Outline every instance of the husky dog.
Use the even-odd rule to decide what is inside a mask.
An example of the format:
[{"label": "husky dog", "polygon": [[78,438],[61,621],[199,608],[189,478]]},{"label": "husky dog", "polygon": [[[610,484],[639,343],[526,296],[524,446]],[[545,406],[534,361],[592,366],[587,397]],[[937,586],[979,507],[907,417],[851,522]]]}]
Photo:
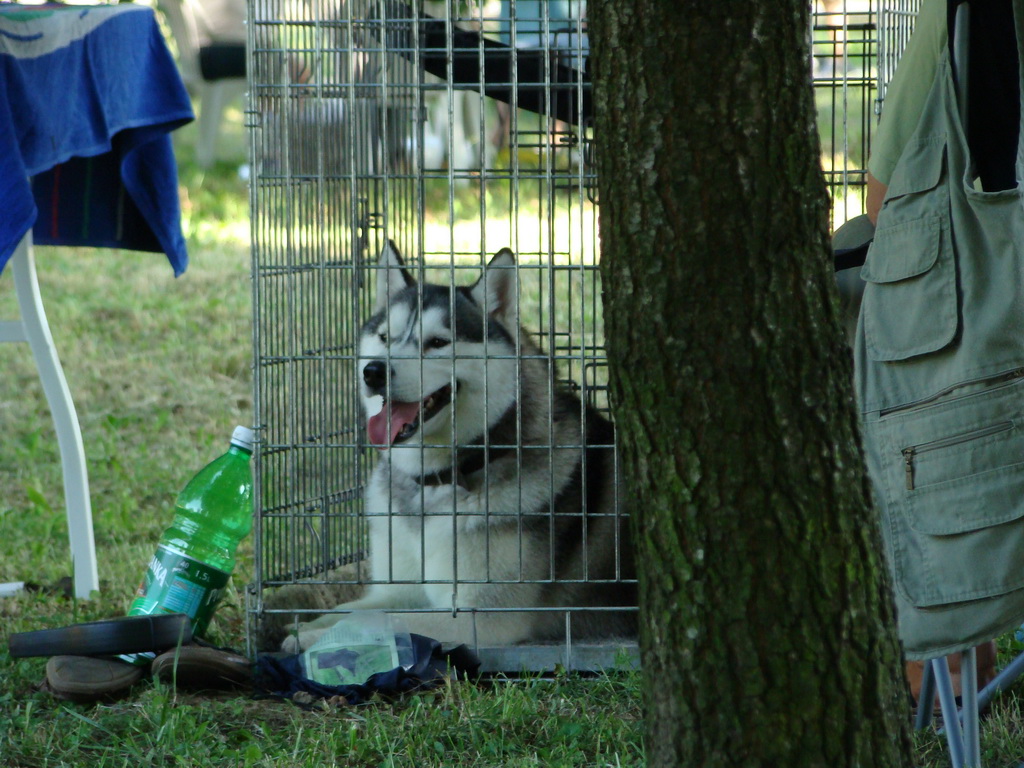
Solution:
[{"label": "husky dog", "polygon": [[[360,331],[358,373],[369,441],[380,453],[366,490],[365,507],[369,526],[371,583],[361,598],[337,606],[337,610],[413,610],[403,617],[411,631],[445,642],[505,645],[564,637],[565,613],[524,608],[635,606],[634,564],[626,517],[618,511],[612,425],[556,382],[553,364],[517,323],[518,283],[513,252],[506,248],[497,253],[471,288],[417,283],[390,242],[378,263],[375,313]],[[572,637],[633,637],[636,633],[634,612],[583,611],[573,616]],[[306,624],[283,647],[291,652],[311,646],[339,616],[328,615]]]}]

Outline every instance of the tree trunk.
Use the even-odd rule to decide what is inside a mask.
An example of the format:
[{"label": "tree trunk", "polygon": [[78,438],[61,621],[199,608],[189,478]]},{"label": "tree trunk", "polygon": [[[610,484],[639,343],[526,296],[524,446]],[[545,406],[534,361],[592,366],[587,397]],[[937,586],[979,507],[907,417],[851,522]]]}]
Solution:
[{"label": "tree trunk", "polygon": [[809,77],[807,0],[702,2],[647,0],[590,0],[589,13],[595,93],[605,318],[615,414],[630,491],[641,584],[641,641],[650,766],[885,766],[910,765],[909,718],[888,575],[859,445],[850,356],[841,335],[828,241],[827,208]]}]

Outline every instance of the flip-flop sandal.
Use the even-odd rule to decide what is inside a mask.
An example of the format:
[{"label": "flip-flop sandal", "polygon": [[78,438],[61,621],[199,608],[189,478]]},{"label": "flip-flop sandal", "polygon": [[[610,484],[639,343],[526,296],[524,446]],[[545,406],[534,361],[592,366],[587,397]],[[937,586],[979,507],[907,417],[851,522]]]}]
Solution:
[{"label": "flip-flop sandal", "polygon": [[165,614],[154,616],[131,616],[76,624],[68,626],[13,634],[9,639],[9,653],[11,657],[51,656],[65,654],[80,656],[111,656],[138,652],[159,651],[189,642],[192,638],[190,618],[184,614]]},{"label": "flip-flop sandal", "polygon": [[82,703],[114,700],[124,695],[145,674],[142,667],[115,659],[82,656],[60,655],[49,659],[46,666],[46,688],[55,696],[61,699]]},{"label": "flip-flop sandal", "polygon": [[179,688],[195,690],[227,690],[250,686],[253,681],[253,665],[246,657],[221,649],[196,645],[188,645],[164,652],[153,660],[151,670],[153,677]]}]

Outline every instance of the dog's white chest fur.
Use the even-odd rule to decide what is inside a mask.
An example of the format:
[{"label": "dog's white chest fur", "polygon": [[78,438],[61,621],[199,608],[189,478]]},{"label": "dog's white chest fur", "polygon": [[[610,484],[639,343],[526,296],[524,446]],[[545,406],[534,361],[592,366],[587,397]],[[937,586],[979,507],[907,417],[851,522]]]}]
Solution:
[{"label": "dog's white chest fur", "polygon": [[416,582],[422,584],[419,607],[451,608],[459,596],[453,595],[457,581],[490,581],[514,578],[519,562],[519,542],[517,537],[488,535],[488,529],[511,519],[508,510],[490,510],[484,496],[457,485],[423,485],[382,461],[374,472],[366,492],[366,513],[369,529],[374,582]]}]

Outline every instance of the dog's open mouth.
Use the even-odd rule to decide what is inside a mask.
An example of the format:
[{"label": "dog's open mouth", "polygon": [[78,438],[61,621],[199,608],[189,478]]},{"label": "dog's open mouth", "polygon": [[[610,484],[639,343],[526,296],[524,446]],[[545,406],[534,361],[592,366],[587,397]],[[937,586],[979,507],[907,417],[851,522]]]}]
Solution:
[{"label": "dog's open mouth", "polygon": [[368,437],[371,444],[383,447],[400,443],[411,438],[417,431],[421,424],[429,421],[452,401],[452,386],[446,385],[434,392],[422,401],[411,402],[395,401],[385,401],[380,412],[369,418],[367,426]]}]

